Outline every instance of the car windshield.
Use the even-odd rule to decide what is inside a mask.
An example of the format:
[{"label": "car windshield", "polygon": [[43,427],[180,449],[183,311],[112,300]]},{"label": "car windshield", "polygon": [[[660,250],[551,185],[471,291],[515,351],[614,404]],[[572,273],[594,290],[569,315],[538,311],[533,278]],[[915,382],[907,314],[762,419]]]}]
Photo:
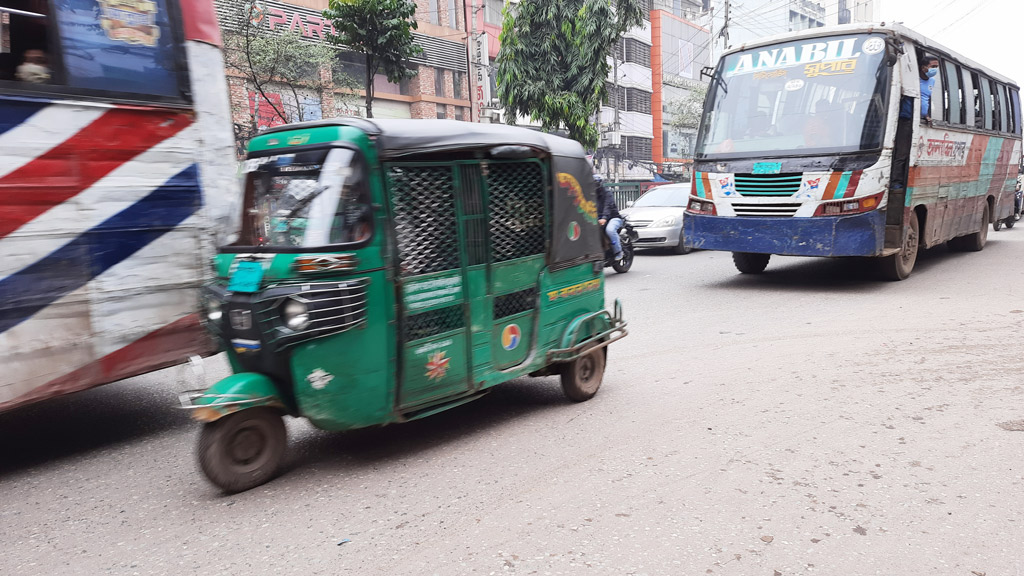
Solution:
[{"label": "car windshield", "polygon": [[247,171],[243,226],[237,245],[310,248],[363,241],[370,236],[370,203],[363,163],[352,150],[337,148],[294,154],[285,154],[251,159],[246,162]]},{"label": "car windshield", "polygon": [[882,36],[864,34],[793,41],[729,54],[720,62],[710,89],[696,148],[696,157],[736,158],[758,156],[830,154],[880,148],[884,131],[889,68],[885,65],[886,43]]},{"label": "car windshield", "polygon": [[662,186],[651,189],[641,196],[633,205],[635,207],[652,207],[656,206],[667,207],[685,207],[688,200],[689,186]]}]

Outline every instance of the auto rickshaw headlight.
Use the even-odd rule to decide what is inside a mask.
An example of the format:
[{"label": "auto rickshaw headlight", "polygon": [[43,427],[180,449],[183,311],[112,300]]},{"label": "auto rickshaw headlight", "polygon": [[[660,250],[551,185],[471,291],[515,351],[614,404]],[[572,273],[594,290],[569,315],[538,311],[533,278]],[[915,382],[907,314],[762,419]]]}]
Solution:
[{"label": "auto rickshaw headlight", "polygon": [[282,310],[282,316],[285,326],[291,330],[296,331],[301,331],[310,325],[310,318],[308,309],[305,303],[293,298],[289,298],[285,303]]},{"label": "auto rickshaw headlight", "polygon": [[221,320],[223,313],[220,302],[214,299],[211,299],[206,302],[207,319],[212,322],[218,322]]}]

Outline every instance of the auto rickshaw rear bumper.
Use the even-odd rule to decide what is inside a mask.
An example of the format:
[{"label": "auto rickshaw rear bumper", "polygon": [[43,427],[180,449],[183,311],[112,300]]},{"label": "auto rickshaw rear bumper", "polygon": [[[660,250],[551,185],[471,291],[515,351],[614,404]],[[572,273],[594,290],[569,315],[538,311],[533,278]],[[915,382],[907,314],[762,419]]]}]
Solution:
[{"label": "auto rickshaw rear bumper", "polygon": [[570,362],[597,348],[603,348],[627,335],[626,323],[623,318],[621,302],[616,298],[614,306],[614,313],[609,313],[606,309],[576,317],[568,326],[562,338],[561,347],[547,351],[547,359],[549,363],[557,363]]}]

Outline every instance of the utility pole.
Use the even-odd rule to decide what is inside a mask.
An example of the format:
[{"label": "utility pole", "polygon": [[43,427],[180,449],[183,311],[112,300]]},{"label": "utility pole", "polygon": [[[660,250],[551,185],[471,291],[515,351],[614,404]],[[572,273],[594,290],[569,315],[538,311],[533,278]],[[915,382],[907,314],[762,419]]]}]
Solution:
[{"label": "utility pole", "polygon": [[[617,66],[618,62],[617,51],[613,49],[613,76],[615,101],[614,116],[614,126],[611,141],[614,151],[614,178],[617,183],[619,180],[619,158],[621,139],[619,132],[619,109],[620,103],[619,99]],[[620,38],[618,42],[620,46],[623,40]]]},{"label": "utility pole", "polygon": [[730,0],[725,0],[725,9],[723,26],[721,32],[720,30],[720,35],[723,39],[723,51],[729,48],[729,33],[728,31],[730,15]]}]

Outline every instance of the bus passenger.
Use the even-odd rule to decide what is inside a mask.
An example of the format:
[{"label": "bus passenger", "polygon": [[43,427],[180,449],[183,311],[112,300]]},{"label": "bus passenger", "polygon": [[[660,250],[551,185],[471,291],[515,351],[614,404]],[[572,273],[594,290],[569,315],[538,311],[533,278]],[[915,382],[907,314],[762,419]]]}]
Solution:
[{"label": "bus passenger", "polygon": [[15,75],[17,79],[24,82],[37,83],[47,83],[50,79],[50,70],[47,64],[47,59],[44,51],[37,49],[25,50],[24,57],[24,62],[18,66]]},{"label": "bus passenger", "polygon": [[[922,54],[919,60],[920,92],[921,105],[920,110],[921,117],[925,122],[930,124],[931,120],[931,110],[930,103],[936,77],[938,73],[939,62],[937,57]],[[912,111],[913,103],[912,99],[904,97],[901,102],[900,119],[912,119],[913,115]]]}]

